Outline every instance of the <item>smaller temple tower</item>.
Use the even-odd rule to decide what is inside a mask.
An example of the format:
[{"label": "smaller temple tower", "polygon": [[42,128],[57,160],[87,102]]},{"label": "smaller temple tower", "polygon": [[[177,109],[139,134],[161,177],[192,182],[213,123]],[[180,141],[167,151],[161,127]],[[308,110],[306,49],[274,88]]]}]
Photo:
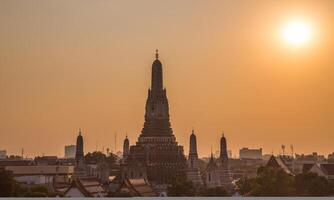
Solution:
[{"label": "smaller temple tower", "polygon": [[220,172],[219,167],[216,162],[214,156],[213,158],[212,149],[211,151],[211,156],[208,164],[206,168],[202,174],[202,178],[206,187],[217,187],[221,186],[220,177]]},{"label": "smaller temple tower", "polygon": [[188,161],[187,166],[188,164],[187,171],[187,178],[188,180],[193,182],[196,185],[203,185],[198,165],[198,161],[197,146],[196,136],[194,132],[194,130],[192,130],[192,134],[190,136],[190,141],[189,152]]},{"label": "smaller temple tower", "polygon": [[127,136],[127,134],[125,140],[124,138],[123,149],[123,158],[125,161],[129,153],[129,140]]},{"label": "smaller temple tower", "polygon": [[75,161],[74,176],[77,177],[84,176],[85,174],[85,168],[84,157],[84,153],[83,149],[84,147],[82,134],[81,133],[81,129],[79,129],[79,134],[77,138],[76,144],[76,148]]},{"label": "smaller temple tower", "polygon": [[231,179],[229,171],[228,160],[227,147],[226,143],[226,139],[224,135],[224,133],[222,133],[222,136],[220,142],[220,155],[219,159],[220,177],[220,181],[223,186],[227,187],[231,185]]}]

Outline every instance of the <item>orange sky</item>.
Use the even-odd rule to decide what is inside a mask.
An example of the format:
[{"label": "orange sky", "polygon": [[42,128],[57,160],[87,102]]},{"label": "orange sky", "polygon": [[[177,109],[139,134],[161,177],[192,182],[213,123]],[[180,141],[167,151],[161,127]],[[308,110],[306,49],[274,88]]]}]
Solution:
[{"label": "orange sky", "polygon": [[[0,115],[0,149],[6,149],[9,154],[19,154],[22,146],[28,156],[45,154],[63,156],[64,145],[75,143],[78,129],[82,127],[86,152],[107,147],[114,149],[114,132],[118,133],[118,150],[127,131],[130,143],[134,144],[143,126],[145,102],[150,81],[150,72],[155,49],[159,50],[164,69],[164,82],[169,100],[172,127],[179,143],[183,145],[188,154],[189,135],[193,126],[197,133],[198,149],[201,156],[209,155],[211,144],[217,150],[222,128],[227,138],[228,146],[236,156],[240,147],[263,148],[265,153],[278,153],[281,144],[294,145],[295,151],[309,153],[315,151],[326,154],[333,152],[334,128],[334,78],[334,1],[278,1],[274,0],[234,1],[180,1],[176,0],[162,1],[104,1],[31,0],[27,1],[5,0],[0,2],[0,90],[1,94]],[[310,21],[315,29],[311,42],[300,48],[293,48],[282,41],[280,32],[284,23],[296,17]]]}]

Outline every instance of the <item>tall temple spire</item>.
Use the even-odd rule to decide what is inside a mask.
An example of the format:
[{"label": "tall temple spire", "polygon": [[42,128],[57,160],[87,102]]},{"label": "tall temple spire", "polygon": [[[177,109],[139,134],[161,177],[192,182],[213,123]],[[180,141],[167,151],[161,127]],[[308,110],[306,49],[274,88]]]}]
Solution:
[{"label": "tall temple spire", "polygon": [[192,154],[197,155],[197,145],[196,136],[193,128],[192,130],[192,134],[190,136],[190,143],[189,154]]},{"label": "tall temple spire", "polygon": [[166,91],[163,87],[163,78],[162,65],[158,57],[158,51],[156,51],[156,58],[153,62],[152,67],[152,72],[151,87],[148,91],[148,97],[146,103],[146,107],[144,127],[143,126],[142,134],[146,136],[158,135],[163,136],[173,136],[173,134],[170,123],[169,118],[169,108],[167,96]]},{"label": "tall temple spire", "polygon": [[156,49],[155,58],[158,59],[159,57],[158,49]]},{"label": "tall temple spire", "polygon": [[152,67],[152,78],[151,87],[151,91],[155,93],[161,91],[163,91],[163,78],[162,69],[162,65],[158,58],[159,58],[158,50],[156,50],[156,55],[155,53],[156,60],[153,62]]},{"label": "tall temple spire", "polygon": [[202,180],[201,178],[199,169],[198,164],[198,158],[197,149],[196,136],[194,130],[193,128],[190,137],[190,143],[188,161],[188,166],[187,175],[187,179],[191,181],[195,184],[201,185],[202,184]]},{"label": "tall temple spire", "polygon": [[84,153],[84,148],[83,137],[81,131],[81,129],[79,129],[79,133],[77,137],[76,146],[75,163],[74,176],[78,177],[80,176],[84,176],[85,172]]}]

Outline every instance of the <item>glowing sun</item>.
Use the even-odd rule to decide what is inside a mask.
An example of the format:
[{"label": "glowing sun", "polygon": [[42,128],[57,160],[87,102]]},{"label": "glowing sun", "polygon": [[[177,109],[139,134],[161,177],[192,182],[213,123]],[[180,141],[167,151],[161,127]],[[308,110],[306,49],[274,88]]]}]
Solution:
[{"label": "glowing sun", "polygon": [[295,46],[299,46],[303,45],[307,43],[311,40],[312,34],[312,29],[310,24],[306,22],[302,21],[294,20],[296,21],[291,21],[285,24],[284,28],[283,26],[282,34],[284,41],[291,45]]}]

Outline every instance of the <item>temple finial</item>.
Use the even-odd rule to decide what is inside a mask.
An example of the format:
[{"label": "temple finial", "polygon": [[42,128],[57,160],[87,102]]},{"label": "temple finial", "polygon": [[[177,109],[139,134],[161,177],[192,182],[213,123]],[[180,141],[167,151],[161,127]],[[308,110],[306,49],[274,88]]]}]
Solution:
[{"label": "temple finial", "polygon": [[192,134],[194,134],[194,127],[192,127]]},{"label": "temple finial", "polygon": [[79,128],[79,135],[81,135],[81,128]]},{"label": "temple finial", "polygon": [[158,49],[156,49],[156,51],[155,56],[157,60],[159,57]]},{"label": "temple finial", "polygon": [[222,137],[224,137],[224,130],[222,130]]}]

